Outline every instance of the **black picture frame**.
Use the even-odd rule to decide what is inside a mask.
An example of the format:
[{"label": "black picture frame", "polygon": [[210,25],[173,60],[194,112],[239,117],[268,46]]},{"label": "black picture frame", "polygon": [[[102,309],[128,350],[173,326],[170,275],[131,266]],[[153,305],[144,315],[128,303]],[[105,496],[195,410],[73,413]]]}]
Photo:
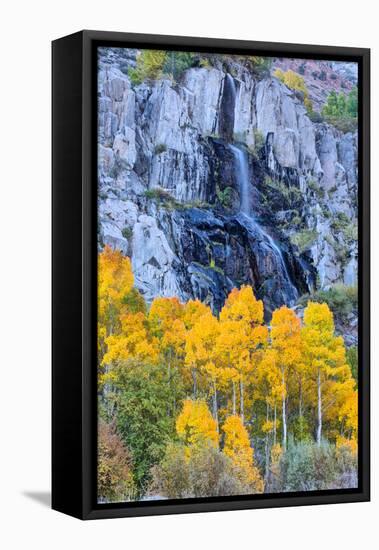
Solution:
[{"label": "black picture frame", "polygon": [[[52,305],[52,509],[83,519],[89,519],[291,506],[368,501],[370,497],[370,49],[217,39],[150,35],[85,30],[52,42],[52,88],[53,102],[52,139],[53,223],[52,276],[53,280]],[[104,45],[119,47],[137,47],[292,57],[357,61],[359,69],[359,361],[359,487],[355,489],[316,491],[304,493],[266,494],[254,496],[135,502],[122,504],[96,504],[96,379],[97,367],[96,362],[97,178],[97,116],[96,85],[97,79],[96,48]]]}]

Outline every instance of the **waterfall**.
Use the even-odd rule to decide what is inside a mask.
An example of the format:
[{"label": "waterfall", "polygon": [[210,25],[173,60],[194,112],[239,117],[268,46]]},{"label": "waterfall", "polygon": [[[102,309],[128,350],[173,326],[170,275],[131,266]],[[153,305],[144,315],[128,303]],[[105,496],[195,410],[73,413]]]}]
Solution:
[{"label": "waterfall", "polygon": [[220,109],[219,132],[224,139],[229,142],[233,139],[235,115],[236,91],[236,85],[234,79],[230,74],[226,74],[224,81],[224,85]]},{"label": "waterfall", "polygon": [[236,92],[236,88],[234,78],[228,73],[227,72],[226,78],[231,91],[232,101],[233,105],[235,105]]},{"label": "waterfall", "polygon": [[237,179],[239,185],[240,191],[240,212],[248,216],[250,215],[250,187],[248,166],[246,154],[239,148],[233,145],[229,145],[234,157],[234,161]]},{"label": "waterfall", "polygon": [[249,170],[247,156],[246,152],[235,145],[229,144],[229,147],[233,155],[236,176],[240,191],[240,207],[239,214],[247,218],[249,222],[261,236],[263,241],[273,254],[277,265],[278,271],[281,275],[284,281],[286,294],[290,305],[294,304],[298,297],[298,291],[292,282],[280,247],[261,225],[257,222],[252,213],[252,209],[251,186],[249,176]]}]

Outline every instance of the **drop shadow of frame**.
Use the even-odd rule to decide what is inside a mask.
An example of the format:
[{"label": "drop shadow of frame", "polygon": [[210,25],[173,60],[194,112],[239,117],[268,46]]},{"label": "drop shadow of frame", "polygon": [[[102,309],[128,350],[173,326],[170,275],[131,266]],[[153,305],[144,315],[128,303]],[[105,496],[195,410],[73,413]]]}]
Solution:
[{"label": "drop shadow of frame", "polygon": [[51,492],[49,491],[23,491],[22,494],[23,496],[28,498],[32,500],[45,507],[51,507]]}]

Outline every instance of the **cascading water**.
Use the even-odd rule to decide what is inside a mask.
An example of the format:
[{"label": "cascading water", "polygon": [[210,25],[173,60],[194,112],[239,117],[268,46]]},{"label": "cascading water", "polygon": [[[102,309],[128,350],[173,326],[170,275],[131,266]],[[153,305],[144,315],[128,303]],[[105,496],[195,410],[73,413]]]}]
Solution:
[{"label": "cascading water", "polygon": [[236,85],[234,79],[229,73],[225,77],[221,104],[220,109],[219,131],[221,136],[228,142],[232,141],[235,117],[236,91]]},{"label": "cascading water", "polygon": [[234,163],[236,172],[237,180],[239,184],[240,192],[240,212],[246,215],[246,216],[250,216],[250,191],[249,178],[248,165],[247,161],[246,156],[243,151],[239,148],[233,145],[229,145],[234,157]]},{"label": "cascading water", "polygon": [[292,282],[281,250],[274,240],[259,224],[255,219],[252,213],[251,188],[249,178],[249,170],[246,152],[234,145],[228,144],[233,156],[237,180],[240,190],[240,208],[239,212],[240,216],[247,218],[248,224],[252,226],[258,233],[267,247],[273,254],[277,267],[278,273],[283,280],[285,293],[288,300],[288,305],[293,305],[296,301],[298,297],[298,291]]},{"label": "cascading water", "polygon": [[226,75],[226,79],[230,87],[232,97],[233,105],[235,105],[236,91],[236,87],[234,78],[228,73]]}]

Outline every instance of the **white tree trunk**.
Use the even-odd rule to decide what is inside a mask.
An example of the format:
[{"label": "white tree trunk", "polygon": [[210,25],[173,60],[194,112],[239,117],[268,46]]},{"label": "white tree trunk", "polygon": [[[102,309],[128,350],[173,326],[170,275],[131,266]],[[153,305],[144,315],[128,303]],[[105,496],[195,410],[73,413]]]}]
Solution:
[{"label": "white tree trunk", "polygon": [[321,374],[319,369],[317,381],[318,401],[318,413],[317,434],[317,443],[320,447],[321,444],[322,430],[322,399],[321,378]]},{"label": "white tree trunk", "polygon": [[195,369],[192,369],[193,385],[193,396],[195,400],[197,396],[197,374]]},{"label": "white tree trunk", "polygon": [[[267,486],[269,475],[269,434],[267,430],[265,438],[265,456],[266,460],[265,471],[265,485]],[[268,422],[269,418],[269,406],[267,401],[266,403],[266,422]]]},{"label": "white tree trunk", "polygon": [[232,383],[233,389],[233,415],[236,415],[236,393],[235,382],[233,379]]},{"label": "white tree trunk", "polygon": [[282,444],[284,452],[286,450],[287,440],[287,428],[286,407],[286,396],[285,385],[284,372],[283,370],[282,375],[283,390],[282,397],[282,422],[283,426],[282,435]]},{"label": "white tree trunk", "polygon": [[217,432],[219,432],[219,428],[218,411],[217,393],[217,389],[216,382],[213,382],[213,415],[216,422]]},{"label": "white tree trunk", "polygon": [[242,377],[241,376],[240,383],[240,414],[242,422],[243,424],[244,422],[244,385]]},{"label": "white tree trunk", "polygon": [[275,402],[274,409],[274,437],[273,444],[276,445],[277,431],[277,407]]}]

